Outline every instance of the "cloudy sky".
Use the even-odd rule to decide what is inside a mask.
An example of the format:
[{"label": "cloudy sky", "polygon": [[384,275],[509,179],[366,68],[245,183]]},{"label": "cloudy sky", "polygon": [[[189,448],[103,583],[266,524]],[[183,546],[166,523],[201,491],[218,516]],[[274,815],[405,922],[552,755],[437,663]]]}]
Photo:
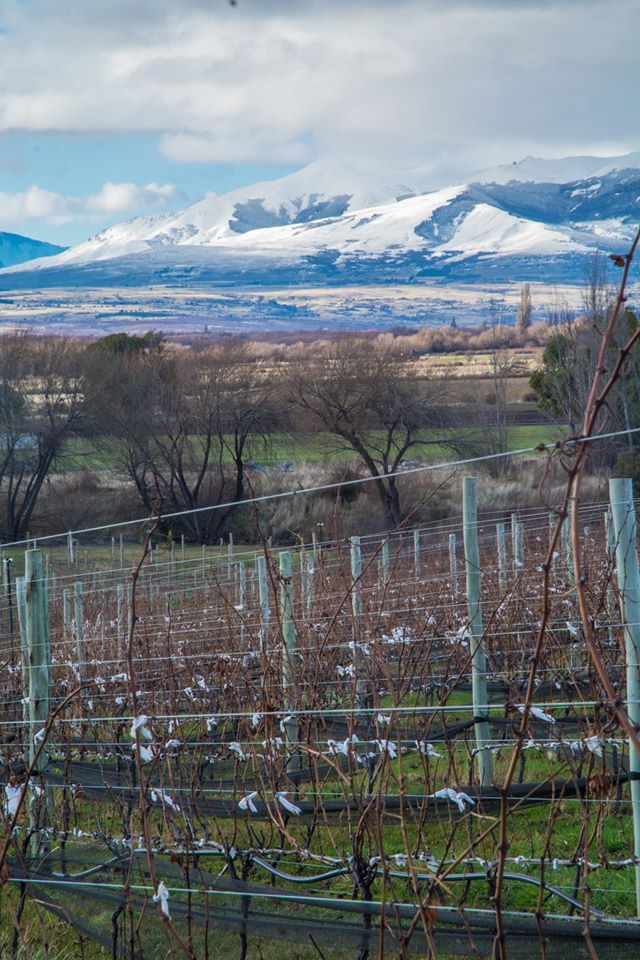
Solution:
[{"label": "cloudy sky", "polygon": [[288,173],[315,158],[331,155],[356,162],[451,171],[453,180],[463,171],[534,155],[554,157],[582,153],[613,155],[640,148],[636,95],[640,9],[638,0],[319,0],[169,0],[0,0],[0,228],[66,244],[79,241],[109,224],[140,214],[175,209],[205,194]]}]

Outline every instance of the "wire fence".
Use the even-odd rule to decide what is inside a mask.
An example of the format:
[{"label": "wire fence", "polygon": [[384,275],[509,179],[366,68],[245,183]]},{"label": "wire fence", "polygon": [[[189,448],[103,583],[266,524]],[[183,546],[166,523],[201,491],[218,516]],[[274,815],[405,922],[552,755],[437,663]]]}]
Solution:
[{"label": "wire fence", "polygon": [[[520,512],[511,519],[473,518],[347,541],[314,541],[289,550],[220,548],[189,556],[175,543],[160,559],[147,534],[135,565],[122,563],[119,543],[112,540],[107,563],[83,569],[72,545],[66,564],[37,548],[28,550],[26,577],[5,578],[0,614],[4,848],[8,926],[19,934],[25,903],[63,919],[81,935],[123,957],[152,957],[169,948],[198,959],[215,943],[218,956],[283,955],[292,941],[299,956],[491,956],[495,948],[497,888],[510,957],[580,955],[593,947],[597,956],[637,956],[640,937],[636,916],[636,872],[631,793],[637,775],[628,735],[595,668],[584,634],[573,578],[573,544],[555,514],[543,509]],[[615,552],[621,541],[605,502],[579,508],[579,547],[598,656],[630,714],[639,700],[628,686],[625,634],[638,623],[626,615]],[[478,700],[478,649],[483,652],[484,699]],[[464,538],[475,535],[480,562],[473,564]],[[550,569],[550,589],[541,596],[541,569]],[[474,573],[481,575],[478,598],[470,590]]]}]

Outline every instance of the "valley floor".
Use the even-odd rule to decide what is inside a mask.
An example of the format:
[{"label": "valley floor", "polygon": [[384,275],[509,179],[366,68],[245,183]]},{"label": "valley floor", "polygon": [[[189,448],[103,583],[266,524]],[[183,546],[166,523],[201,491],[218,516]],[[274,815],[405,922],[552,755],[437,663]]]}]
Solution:
[{"label": "valley floor", "polygon": [[[244,333],[317,330],[386,329],[401,326],[479,325],[487,323],[513,323],[521,291],[520,283],[466,284],[434,280],[417,284],[277,287],[228,287],[198,283],[145,286],[80,287],[4,290],[0,295],[0,332],[20,326],[40,333],[101,336],[116,331],[145,331],[152,328],[167,333]],[[534,320],[546,320],[553,310],[565,306],[579,311],[584,291],[582,286],[533,283],[531,287]]]}]

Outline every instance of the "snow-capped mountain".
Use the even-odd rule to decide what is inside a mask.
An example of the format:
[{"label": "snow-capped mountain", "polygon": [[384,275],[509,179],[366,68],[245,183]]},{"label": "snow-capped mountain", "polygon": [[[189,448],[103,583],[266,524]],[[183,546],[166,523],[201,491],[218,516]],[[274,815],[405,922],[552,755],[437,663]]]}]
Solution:
[{"label": "snow-capped mountain", "polygon": [[92,284],[126,284],[206,281],[213,282],[365,282],[410,281],[434,275],[464,279],[512,279],[583,280],[585,256],[595,249],[614,252],[624,250],[640,217],[640,153],[614,158],[576,157],[550,161],[532,158],[472,175],[463,183],[445,187],[430,170],[385,173],[317,162],[287,177],[218,196],[209,196],[178,213],[133,220],[107,229],[90,240],[49,259],[31,262],[0,274],[1,286]]},{"label": "snow-capped mountain", "polygon": [[565,183],[593,177],[600,177],[617,170],[628,168],[640,168],[640,151],[624,155],[608,158],[589,156],[574,156],[556,159],[550,159],[527,157],[519,161],[481,170],[470,178],[475,182],[504,184],[513,181],[547,183]]},{"label": "snow-capped mountain", "polygon": [[231,241],[246,233],[293,224],[303,224],[340,216],[350,211],[366,208],[431,189],[432,179],[427,171],[411,171],[405,177],[404,172],[373,169],[364,170],[332,160],[313,162],[301,170],[285,177],[248,186],[223,195],[210,194],[180,212],[148,217],[139,217],[104,230],[84,243],[73,247],[55,264],[78,263],[140,253],[159,246],[199,246]]},{"label": "snow-capped mountain", "polygon": [[65,251],[63,247],[7,232],[0,231],[0,267],[9,267],[38,258],[50,257]]}]

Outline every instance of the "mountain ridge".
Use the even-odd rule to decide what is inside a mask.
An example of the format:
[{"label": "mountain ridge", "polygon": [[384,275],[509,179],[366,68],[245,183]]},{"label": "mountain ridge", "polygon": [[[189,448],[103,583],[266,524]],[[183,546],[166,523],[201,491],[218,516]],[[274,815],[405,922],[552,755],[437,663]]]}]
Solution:
[{"label": "mountain ridge", "polygon": [[11,267],[34,259],[52,256],[64,252],[65,247],[6,231],[0,231],[0,268]]},{"label": "mountain ridge", "polygon": [[551,263],[558,276],[570,279],[575,275],[577,262],[591,251],[618,252],[624,249],[640,216],[640,153],[611,158],[575,157],[549,161],[533,158],[487,170],[452,185],[441,185],[443,173],[427,169],[380,171],[318,161],[282,179],[244,187],[225,195],[210,195],[174,214],[137,218],[108,228],[86,242],[56,255],[0,271],[0,283],[43,280],[53,285],[56,275],[67,283],[121,282],[127,271],[136,282],[245,281],[255,283],[312,281],[374,282],[398,279],[409,281],[433,275],[463,277],[508,273],[510,265],[517,274],[534,276]]}]

